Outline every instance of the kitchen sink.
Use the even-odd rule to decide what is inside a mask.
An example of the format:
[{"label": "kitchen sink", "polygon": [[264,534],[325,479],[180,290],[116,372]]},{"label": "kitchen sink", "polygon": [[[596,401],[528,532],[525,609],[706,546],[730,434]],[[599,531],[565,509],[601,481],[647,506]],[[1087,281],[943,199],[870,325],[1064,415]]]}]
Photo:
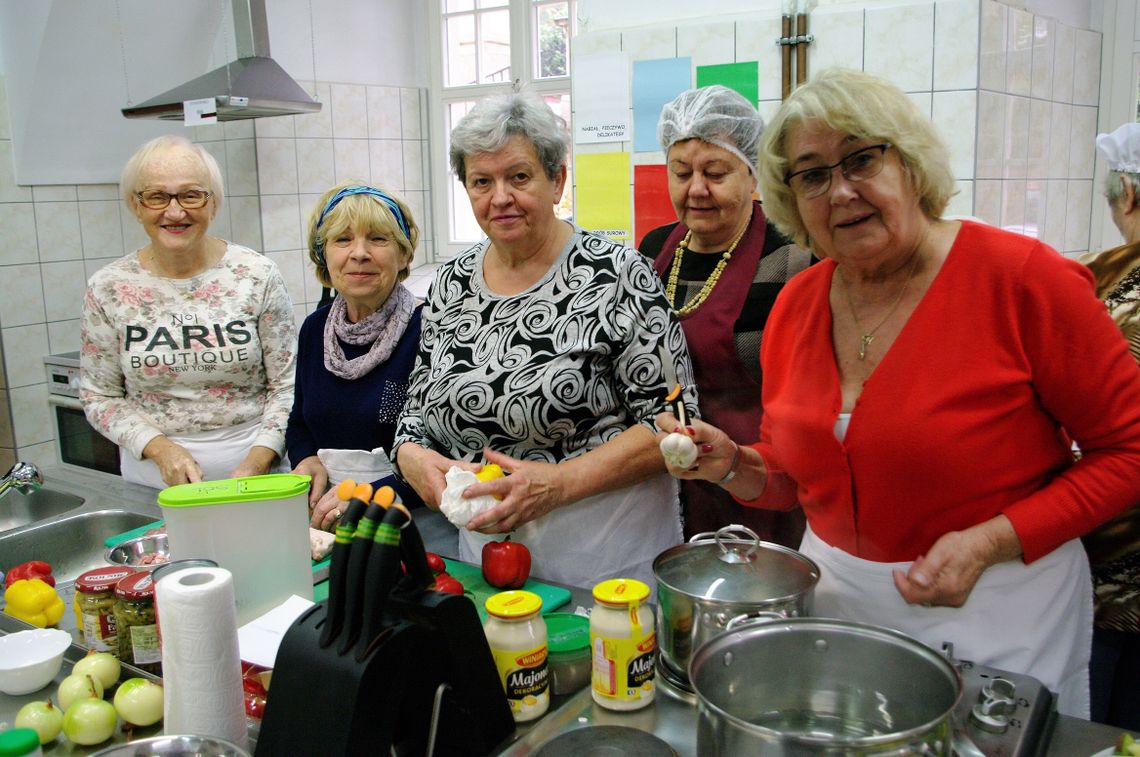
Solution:
[{"label": "kitchen sink", "polygon": [[9,489],[0,499],[0,533],[36,522],[45,520],[75,509],[85,502],[85,498],[63,491],[45,487],[25,493],[15,489]]},{"label": "kitchen sink", "polygon": [[120,509],[103,509],[59,518],[0,534],[0,570],[31,560],[43,560],[51,564],[57,582],[70,582],[87,570],[107,565],[104,559],[104,539],[156,521],[154,516]]}]

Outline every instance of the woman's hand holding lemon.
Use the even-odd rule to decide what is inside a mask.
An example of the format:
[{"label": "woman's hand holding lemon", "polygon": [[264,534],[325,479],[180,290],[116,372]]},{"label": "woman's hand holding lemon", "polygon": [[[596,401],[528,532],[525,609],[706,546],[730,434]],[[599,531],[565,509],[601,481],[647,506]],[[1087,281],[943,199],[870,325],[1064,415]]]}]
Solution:
[{"label": "woman's hand holding lemon", "polygon": [[559,466],[548,463],[518,460],[486,448],[483,456],[487,463],[476,474],[481,483],[468,487],[464,496],[491,495],[501,500],[501,504],[474,517],[468,524],[469,529],[492,533],[508,532],[553,510],[563,501],[561,497],[562,487]]}]

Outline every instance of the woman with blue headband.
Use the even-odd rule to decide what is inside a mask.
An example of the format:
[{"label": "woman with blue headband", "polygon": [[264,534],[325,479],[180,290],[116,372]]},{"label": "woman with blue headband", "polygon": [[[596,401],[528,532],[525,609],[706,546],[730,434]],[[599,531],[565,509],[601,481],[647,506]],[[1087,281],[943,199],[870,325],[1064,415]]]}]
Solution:
[{"label": "woman with blue headband", "polygon": [[308,316],[300,329],[294,402],[286,434],[286,445],[295,472],[313,477],[309,498],[312,527],[333,530],[342,513],[335,492],[336,483],[347,478],[395,486],[405,504],[420,504],[415,492],[393,478],[387,455],[404,401],[420,335],[420,308],[402,282],[407,278],[420,232],[406,204],[387,190],[350,182],[326,191],[312,211],[308,234],[309,252],[319,283],[338,292],[334,300]]}]

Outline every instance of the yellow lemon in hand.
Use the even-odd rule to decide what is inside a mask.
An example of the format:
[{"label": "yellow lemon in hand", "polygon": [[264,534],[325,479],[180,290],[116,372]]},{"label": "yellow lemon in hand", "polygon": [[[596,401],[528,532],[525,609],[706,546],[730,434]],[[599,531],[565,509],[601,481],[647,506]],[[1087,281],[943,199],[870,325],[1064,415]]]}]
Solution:
[{"label": "yellow lemon in hand", "polygon": [[476,475],[477,479],[482,482],[488,481],[503,477],[505,475],[501,467],[496,464],[487,464],[482,467]]}]

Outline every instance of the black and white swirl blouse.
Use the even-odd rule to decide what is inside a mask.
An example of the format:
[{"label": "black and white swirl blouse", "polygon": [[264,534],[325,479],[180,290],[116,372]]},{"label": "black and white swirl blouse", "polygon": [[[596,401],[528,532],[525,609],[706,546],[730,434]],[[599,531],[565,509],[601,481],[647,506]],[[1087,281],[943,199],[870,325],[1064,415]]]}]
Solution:
[{"label": "black and white swirl blouse", "polygon": [[[640,253],[578,228],[547,274],[524,292],[507,296],[495,294],[486,287],[482,272],[488,239],[467,250],[438,270],[425,304],[420,348],[392,449],[410,441],[454,459],[479,461],[484,446],[519,459],[557,463],[596,448],[637,424],[655,432],[654,416],[665,409],[664,398],[674,380],[686,385],[686,406],[695,413],[696,397],[684,335],[653,268]],[[645,484],[594,497],[555,511],[520,529],[517,537],[535,552],[535,575],[551,579],[593,580],[593,574],[569,576],[554,566],[553,550],[566,551],[567,523],[559,526],[561,544],[535,545],[546,525],[572,518],[575,526],[588,515],[583,505],[598,498],[607,522],[615,527],[614,501],[659,489],[667,505],[665,512],[643,505],[645,518],[617,518],[621,530],[642,529],[626,536],[649,543],[635,551],[651,560],[659,551],[681,541],[675,482],[664,473]],[[667,527],[649,526],[645,521],[664,514]],[[606,524],[581,522],[583,535]],[[590,556],[599,572],[609,572],[596,553]],[[635,567],[625,559],[613,569]],[[663,360],[673,363],[666,371]]]}]

